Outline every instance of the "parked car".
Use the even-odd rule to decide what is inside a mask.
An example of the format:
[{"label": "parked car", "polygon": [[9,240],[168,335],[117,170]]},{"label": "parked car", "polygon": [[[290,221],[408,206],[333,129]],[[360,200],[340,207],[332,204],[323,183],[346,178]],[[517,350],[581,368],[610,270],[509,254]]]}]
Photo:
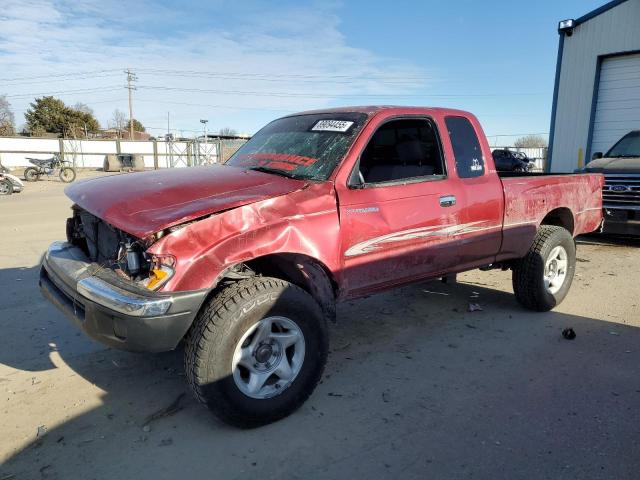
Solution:
[{"label": "parked car", "polygon": [[604,219],[603,231],[607,233],[640,235],[640,129],[628,133],[624,136],[608,151],[603,156],[602,152],[595,152],[591,160],[583,171],[603,173],[605,177],[605,184],[603,189]]},{"label": "parked car", "polygon": [[43,258],[40,279],[41,292],[91,337],[116,349],[155,352],[174,349],[184,340],[186,376],[196,396],[224,421],[243,427],[254,427],[280,419],[296,409],[310,396],[321,376],[328,354],[327,321],[336,321],[336,302],[476,268],[512,269],[515,298],[527,309],[546,312],[561,303],[570,289],[576,264],[575,236],[598,229],[602,219],[602,174],[496,174],[489,146],[475,115],[459,110],[400,107],[359,107],[315,111],[287,116],[271,122],[248,141],[224,165],[156,171],[94,179],[70,185],[64,190],[74,204],[67,226],[67,241],[52,244]]},{"label": "parked car", "polygon": [[14,193],[19,193],[24,189],[24,185],[22,181],[14,175],[10,174],[10,170],[3,166],[0,162],[0,195],[10,195]]},{"label": "parked car", "polygon": [[493,160],[494,160],[497,171],[518,172],[527,172],[532,170],[534,166],[534,161],[530,159],[522,152],[514,152],[508,149],[495,149],[492,153]]}]

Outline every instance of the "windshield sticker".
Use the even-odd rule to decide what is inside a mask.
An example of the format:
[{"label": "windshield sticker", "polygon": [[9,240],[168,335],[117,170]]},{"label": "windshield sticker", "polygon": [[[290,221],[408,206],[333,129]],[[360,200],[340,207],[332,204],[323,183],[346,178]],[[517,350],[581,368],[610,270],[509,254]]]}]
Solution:
[{"label": "windshield sticker", "polygon": [[325,131],[338,132],[345,133],[354,123],[353,121],[337,120],[319,120],[311,129],[311,131]]},{"label": "windshield sticker", "polygon": [[472,165],[470,166],[470,170],[473,171],[479,171],[483,170],[483,167],[479,160],[477,158],[473,158],[472,161]]},{"label": "windshield sticker", "polygon": [[266,166],[282,170],[289,171],[295,170],[299,167],[311,166],[318,161],[318,159],[302,156],[290,154],[272,153],[254,153],[241,155],[239,158],[239,164],[249,166]]}]

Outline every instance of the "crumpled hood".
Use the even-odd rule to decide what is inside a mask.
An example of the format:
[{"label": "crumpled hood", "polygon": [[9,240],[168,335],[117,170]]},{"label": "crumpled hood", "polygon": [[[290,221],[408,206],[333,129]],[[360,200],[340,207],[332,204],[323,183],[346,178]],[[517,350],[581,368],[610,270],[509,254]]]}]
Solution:
[{"label": "crumpled hood", "polygon": [[612,173],[616,172],[625,173],[640,173],[640,157],[620,158],[609,158],[605,157],[599,159],[593,160],[588,163],[585,168],[588,171],[604,173]]},{"label": "crumpled hood", "polygon": [[82,208],[117,228],[139,238],[144,237],[169,227],[211,214],[289,193],[302,187],[305,182],[267,173],[245,170],[230,166],[216,165],[207,167],[169,169],[109,176],[78,182],[70,185],[64,190],[67,196]]}]

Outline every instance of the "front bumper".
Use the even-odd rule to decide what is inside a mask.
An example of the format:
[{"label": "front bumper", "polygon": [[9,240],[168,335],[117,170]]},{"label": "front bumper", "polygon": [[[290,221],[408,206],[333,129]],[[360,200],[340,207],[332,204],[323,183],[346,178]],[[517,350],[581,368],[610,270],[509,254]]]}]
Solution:
[{"label": "front bumper", "polygon": [[612,208],[605,206],[604,209],[604,219],[603,232],[613,234],[640,235],[640,210],[636,210],[616,208]]},{"label": "front bumper", "polygon": [[88,261],[82,250],[66,242],[56,242],[49,247],[42,260],[39,283],[43,295],[63,312],[90,337],[113,348],[132,351],[159,352],[174,349],[189,329],[207,294],[207,290],[187,292],[158,293],[139,288],[122,279],[112,270]]}]

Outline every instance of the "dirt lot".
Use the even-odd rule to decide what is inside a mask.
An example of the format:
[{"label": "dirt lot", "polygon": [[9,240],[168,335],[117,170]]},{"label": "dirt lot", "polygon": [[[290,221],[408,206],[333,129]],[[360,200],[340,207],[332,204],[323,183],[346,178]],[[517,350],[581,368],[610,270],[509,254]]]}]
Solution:
[{"label": "dirt lot", "polygon": [[[457,286],[435,282],[409,287],[340,306],[338,324],[332,327],[332,350],[323,381],[309,401],[293,416],[264,428],[245,432],[224,426],[193,400],[185,384],[180,352],[158,355],[139,355],[109,350],[87,339],[40,296],[37,286],[39,256],[52,240],[64,238],[64,223],[69,206],[58,181],[28,184],[25,192],[0,200],[0,479],[67,479],[262,478],[410,478],[609,479],[638,478],[640,456],[640,242],[593,237],[579,241],[577,276],[568,298],[556,311],[539,315],[519,308],[511,293],[510,272],[471,272],[460,276]],[[178,400],[177,408],[144,426],[150,416]],[[563,340],[560,330],[571,325],[578,335],[574,341]],[[469,302],[480,303],[483,311],[467,312]]]}]

